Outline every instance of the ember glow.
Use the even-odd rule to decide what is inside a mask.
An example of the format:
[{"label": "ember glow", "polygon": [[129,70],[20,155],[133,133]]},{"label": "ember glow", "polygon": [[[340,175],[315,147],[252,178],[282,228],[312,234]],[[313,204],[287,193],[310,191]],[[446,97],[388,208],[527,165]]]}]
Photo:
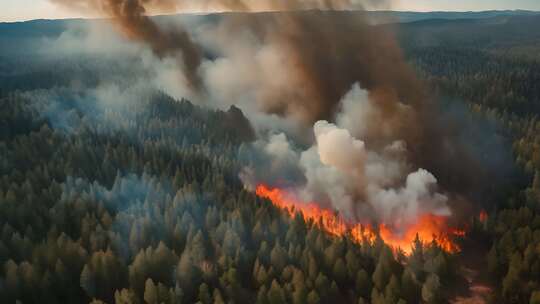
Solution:
[{"label": "ember glow", "polygon": [[395,250],[400,249],[406,254],[410,254],[412,251],[413,244],[417,236],[423,244],[428,244],[434,242],[441,248],[447,252],[458,252],[461,248],[453,241],[457,237],[463,237],[466,231],[449,227],[448,222],[448,217],[428,214],[419,217],[418,221],[414,224],[406,227],[399,227],[395,225],[380,224],[377,230],[368,224],[347,222],[337,213],[333,211],[319,207],[319,205],[313,202],[303,202],[294,198],[294,196],[286,191],[278,188],[272,188],[262,184],[256,187],[256,193],[259,197],[268,199],[277,207],[287,212],[292,218],[297,212],[301,214],[306,222],[312,222],[331,235],[339,237],[344,236],[348,236],[358,243],[366,242],[373,242],[379,235],[384,242]]},{"label": "ember glow", "polygon": [[479,215],[479,220],[481,223],[485,223],[488,219],[488,215],[486,211],[485,210],[481,210],[480,214]]},{"label": "ember glow", "polygon": [[[464,231],[457,229],[448,227],[448,217],[427,214],[422,216],[412,225],[399,229],[393,229],[384,224],[379,224],[379,233],[382,239],[389,245],[394,248],[400,248],[407,253],[411,253],[412,247],[417,235],[423,244],[434,242],[445,251],[450,252],[456,252],[460,250],[459,246],[453,242],[454,237],[464,237]],[[396,231],[404,231],[401,233],[396,233]]]}]

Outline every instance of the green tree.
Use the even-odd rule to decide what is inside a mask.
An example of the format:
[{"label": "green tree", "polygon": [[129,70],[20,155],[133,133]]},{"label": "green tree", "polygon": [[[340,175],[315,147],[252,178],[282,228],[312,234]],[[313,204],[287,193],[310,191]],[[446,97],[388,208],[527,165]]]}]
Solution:
[{"label": "green tree", "polygon": [[157,304],[159,300],[158,291],[156,286],[151,278],[147,279],[145,284],[144,299],[148,304]]},{"label": "green tree", "polygon": [[391,278],[385,289],[385,299],[386,303],[397,303],[401,296],[401,289],[400,282],[394,274],[392,274]]},{"label": "green tree", "polygon": [[199,288],[199,292],[198,297],[199,301],[204,304],[211,304],[212,302],[212,297],[210,293],[208,285],[206,283],[202,283]]},{"label": "green tree", "polygon": [[270,256],[272,266],[279,272],[281,272],[286,265],[287,263],[287,253],[279,243],[277,241],[274,247],[271,251]]},{"label": "green tree", "polygon": [[415,303],[419,302],[419,287],[417,283],[415,281],[411,272],[407,268],[403,273],[401,279],[401,285],[402,297],[409,303]]},{"label": "green tree", "polygon": [[506,276],[503,281],[502,288],[502,292],[504,297],[508,303],[518,303],[519,299],[519,296],[521,292],[520,285],[520,280],[518,270],[512,267],[510,267]]},{"label": "green tree", "polygon": [[430,304],[441,303],[442,299],[441,298],[441,286],[439,277],[435,274],[430,274],[427,278],[426,282],[423,284],[422,289],[422,298],[425,302]]},{"label": "green tree", "polygon": [[357,274],[356,276],[356,280],[355,284],[357,292],[366,299],[370,294],[372,289],[372,283],[367,272],[363,269],[360,269]]},{"label": "green tree", "polygon": [[267,296],[269,304],[276,304],[285,303],[286,299],[285,298],[285,294],[283,290],[279,284],[276,280],[273,280]]},{"label": "green tree", "polygon": [[321,300],[318,294],[315,290],[313,290],[308,294],[307,299],[307,303],[310,304],[319,304]]},{"label": "green tree", "polygon": [[540,291],[534,291],[531,295],[529,302],[529,304],[540,304]]},{"label": "green tree", "polygon": [[379,291],[380,290],[384,290],[389,280],[391,272],[389,268],[389,265],[381,258],[374,271],[372,277],[373,282]]},{"label": "green tree", "polygon": [[225,304],[225,302],[222,296],[220,290],[216,288],[213,293],[213,300],[214,298],[213,304]]},{"label": "green tree", "polygon": [[488,271],[493,275],[497,276],[500,272],[499,267],[500,264],[498,255],[497,250],[495,244],[493,244],[487,256]]},{"label": "green tree", "polygon": [[95,280],[94,275],[90,269],[89,265],[85,265],[82,272],[81,271],[80,280],[80,285],[85,292],[91,297],[95,297],[96,295],[95,284]]},{"label": "green tree", "polygon": [[338,258],[335,263],[333,267],[333,275],[337,282],[341,283],[339,284],[343,284],[346,282],[347,278],[347,269],[345,263],[342,258]]},{"label": "green tree", "polygon": [[116,290],[114,296],[115,300],[115,304],[139,304],[139,302],[138,298],[134,292],[130,290],[124,289],[120,290],[121,291]]}]

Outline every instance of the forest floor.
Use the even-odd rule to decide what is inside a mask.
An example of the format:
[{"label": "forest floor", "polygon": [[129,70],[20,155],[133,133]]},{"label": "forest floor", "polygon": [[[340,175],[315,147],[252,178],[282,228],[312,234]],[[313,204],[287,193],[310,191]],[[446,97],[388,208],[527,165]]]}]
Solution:
[{"label": "forest floor", "polygon": [[462,245],[463,250],[458,257],[458,264],[461,265],[461,271],[464,285],[460,291],[450,302],[452,304],[484,304],[488,303],[488,299],[493,291],[493,288],[490,283],[490,278],[486,276],[487,272],[487,263],[485,258],[489,249],[488,242],[482,241],[482,237],[476,236],[467,239]]},{"label": "forest floor", "polygon": [[493,289],[483,282],[480,281],[478,277],[479,276],[479,272],[470,268],[465,268],[464,266],[463,272],[464,270],[465,278],[468,283],[468,296],[459,296],[449,302],[452,304],[484,304],[488,302],[486,300]]}]

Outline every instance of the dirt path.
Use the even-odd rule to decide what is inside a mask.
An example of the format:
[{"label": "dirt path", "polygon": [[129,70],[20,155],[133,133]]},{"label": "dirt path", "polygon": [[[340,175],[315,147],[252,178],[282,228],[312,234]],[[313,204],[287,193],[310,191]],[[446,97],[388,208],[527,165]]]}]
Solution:
[{"label": "dirt path", "polygon": [[468,268],[464,268],[465,277],[468,283],[469,287],[469,294],[467,297],[459,296],[449,302],[452,304],[485,304],[487,303],[486,299],[492,291],[491,287],[488,286],[477,281],[478,275],[478,271]]}]

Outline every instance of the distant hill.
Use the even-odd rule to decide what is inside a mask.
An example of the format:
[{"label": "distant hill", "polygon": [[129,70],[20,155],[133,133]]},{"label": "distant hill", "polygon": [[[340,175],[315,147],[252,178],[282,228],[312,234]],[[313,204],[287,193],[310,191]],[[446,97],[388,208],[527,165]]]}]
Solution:
[{"label": "distant hill", "polygon": [[[449,20],[464,19],[480,19],[504,16],[529,16],[540,15],[540,12],[523,10],[493,10],[489,11],[469,12],[446,12],[442,11],[428,12],[389,11],[372,11],[364,12],[358,11],[355,13],[366,13],[375,23],[380,23],[410,22],[433,19],[445,19]],[[39,19],[22,22],[0,22],[0,34],[4,35],[6,30],[9,31],[15,29],[18,31],[34,35],[37,34],[53,34],[67,25],[74,22],[80,22],[84,20],[96,20],[94,19],[65,19],[53,20]],[[215,17],[229,13],[214,13],[212,14],[192,14],[184,14],[161,16],[156,18],[181,17]],[[349,14],[351,11],[347,11]]]},{"label": "distant hill", "polygon": [[[540,31],[528,30],[523,29],[540,29],[540,12],[517,10],[511,11],[455,12],[412,12],[378,11],[363,12],[357,11],[340,11],[332,12],[336,17],[354,14],[367,15],[374,24],[378,24],[382,26],[400,24],[397,28],[404,46],[411,45],[423,46],[456,44],[471,45],[505,44],[524,43],[528,45],[540,43]],[[63,20],[36,20],[24,22],[6,23],[0,23],[0,54],[18,54],[39,47],[40,39],[58,37],[71,25],[82,25],[89,22],[96,23],[104,20],[88,19],[67,19]],[[193,22],[215,22],[223,18],[242,13],[221,13],[217,14],[197,15],[170,15],[153,17],[159,22],[175,19],[181,19],[189,24]],[[275,13],[260,13],[262,19],[266,15]]]},{"label": "distant hill", "polygon": [[417,12],[395,11],[372,11],[368,13],[370,17],[372,17],[374,21],[378,23],[411,22],[433,19],[444,19],[448,20],[465,19],[481,19],[505,16],[526,16],[539,15],[540,12],[523,10],[489,10],[491,11],[468,12],[445,12],[441,11],[431,12]]},{"label": "distant hill", "polygon": [[510,47],[518,44],[522,46],[528,45],[540,46],[540,31],[534,30],[540,28],[540,15],[502,15],[494,17],[471,19],[428,19],[401,24],[398,28],[403,46],[409,46],[421,47],[432,46],[445,46],[458,45],[461,47],[476,47],[489,48]]}]

